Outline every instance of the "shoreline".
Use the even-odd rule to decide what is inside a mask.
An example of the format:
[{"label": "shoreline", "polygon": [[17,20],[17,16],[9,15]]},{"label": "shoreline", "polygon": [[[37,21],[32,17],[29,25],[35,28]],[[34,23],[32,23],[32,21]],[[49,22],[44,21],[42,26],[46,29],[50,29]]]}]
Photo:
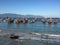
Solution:
[{"label": "shoreline", "polygon": [[[1,37],[7,36],[8,38],[9,39],[10,39],[10,35],[13,34],[18,35],[20,37],[15,41],[23,40],[21,41],[28,40],[39,41],[44,43],[59,43],[60,41],[60,35],[54,34],[50,34],[42,33],[30,32],[24,32],[20,31],[20,32],[13,33],[5,32],[6,33],[2,32],[0,33],[0,37],[3,36]],[[12,40],[13,40],[13,39],[12,38]],[[47,42],[47,41],[48,41],[49,42]]]},{"label": "shoreline", "polygon": [[[5,30],[0,30],[0,35],[4,33],[5,34],[7,34],[14,33],[14,32],[18,34],[19,33],[23,33],[30,34],[40,35],[44,35],[53,36],[60,36],[60,34],[54,34],[50,33],[52,34],[48,33],[44,33],[34,32],[26,31],[22,31],[20,30],[19,32],[16,30],[7,30],[9,31]],[[18,32],[15,32],[16,31]]]}]

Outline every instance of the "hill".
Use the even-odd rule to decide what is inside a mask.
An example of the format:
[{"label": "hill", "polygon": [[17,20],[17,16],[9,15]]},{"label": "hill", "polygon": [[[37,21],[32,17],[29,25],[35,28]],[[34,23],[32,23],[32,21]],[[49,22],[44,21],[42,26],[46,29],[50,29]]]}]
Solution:
[{"label": "hill", "polygon": [[0,17],[4,18],[5,17],[9,17],[13,18],[17,17],[20,18],[24,17],[31,18],[43,18],[43,16],[37,15],[25,15],[17,14],[7,13],[3,13],[5,14],[0,14]]}]

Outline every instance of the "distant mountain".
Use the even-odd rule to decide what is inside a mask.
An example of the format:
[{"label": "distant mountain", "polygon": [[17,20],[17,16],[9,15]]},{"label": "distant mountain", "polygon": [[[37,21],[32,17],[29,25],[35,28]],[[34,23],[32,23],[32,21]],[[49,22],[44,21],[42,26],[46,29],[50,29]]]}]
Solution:
[{"label": "distant mountain", "polygon": [[6,13],[4,14],[0,14],[0,18],[1,17],[5,18],[3,17],[9,17],[13,18],[14,17],[19,17],[17,16],[21,17],[22,15],[19,16],[18,14]]},{"label": "distant mountain", "polygon": [[31,18],[43,18],[43,16],[35,15],[25,15],[17,14],[7,13],[3,13],[5,14],[0,14],[0,17],[4,18],[5,17],[9,17],[13,18],[17,17],[20,18],[24,17]]}]

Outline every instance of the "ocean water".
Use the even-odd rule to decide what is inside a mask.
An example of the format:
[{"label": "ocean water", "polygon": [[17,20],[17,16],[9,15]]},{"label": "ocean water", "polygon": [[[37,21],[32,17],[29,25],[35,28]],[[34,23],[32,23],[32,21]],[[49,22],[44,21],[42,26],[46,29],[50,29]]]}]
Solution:
[{"label": "ocean water", "polygon": [[[51,25],[46,22],[46,24],[44,24],[40,21],[36,21],[35,23],[29,24],[31,23],[23,24],[24,23],[17,24],[13,23],[9,24],[5,21],[0,21],[0,30],[2,30],[2,32],[0,32],[2,34],[7,33],[17,33],[22,31],[23,32],[35,32],[40,33],[53,34],[59,34],[60,36],[60,22],[56,23],[58,24],[54,24],[52,23]],[[43,43],[43,41],[29,40],[22,40],[24,41],[20,40],[16,40],[10,39],[8,35],[4,35],[3,37],[1,34],[0,38],[0,45],[60,45],[60,43],[51,43],[53,44],[49,43],[48,44],[48,40],[47,43]]]},{"label": "ocean water", "polygon": [[24,24],[23,23],[17,24],[13,23],[9,24],[5,21],[0,21],[0,29],[3,31],[10,31],[8,30],[14,31],[18,31],[16,32],[23,31],[32,32],[43,33],[47,33],[51,34],[49,33],[54,34],[60,34],[60,22],[56,23],[58,24],[52,24],[54,23],[50,24],[49,25],[46,21],[46,24],[44,24],[40,21],[34,22],[36,23],[28,24],[30,23]]}]

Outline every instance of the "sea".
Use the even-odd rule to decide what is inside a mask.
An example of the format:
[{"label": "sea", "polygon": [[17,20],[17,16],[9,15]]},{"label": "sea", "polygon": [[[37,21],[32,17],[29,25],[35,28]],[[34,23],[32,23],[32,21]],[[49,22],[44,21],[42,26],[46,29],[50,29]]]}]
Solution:
[{"label": "sea", "polygon": [[47,21],[44,25],[41,21],[41,20],[35,22],[30,24],[31,23],[22,24],[24,23],[17,24],[14,22],[10,24],[8,24],[8,22],[4,20],[5,21],[0,21],[0,31],[1,29],[0,36],[0,45],[60,45],[60,43],[47,43],[49,42],[44,43],[43,41],[39,41],[38,39],[38,41],[34,40],[21,40],[17,39],[19,40],[11,39],[9,38],[8,34],[16,33],[25,32],[23,33],[28,32],[32,32],[44,34],[55,34],[60,35],[60,22],[56,23],[58,24],[51,23],[53,24],[48,24],[48,23]]}]

